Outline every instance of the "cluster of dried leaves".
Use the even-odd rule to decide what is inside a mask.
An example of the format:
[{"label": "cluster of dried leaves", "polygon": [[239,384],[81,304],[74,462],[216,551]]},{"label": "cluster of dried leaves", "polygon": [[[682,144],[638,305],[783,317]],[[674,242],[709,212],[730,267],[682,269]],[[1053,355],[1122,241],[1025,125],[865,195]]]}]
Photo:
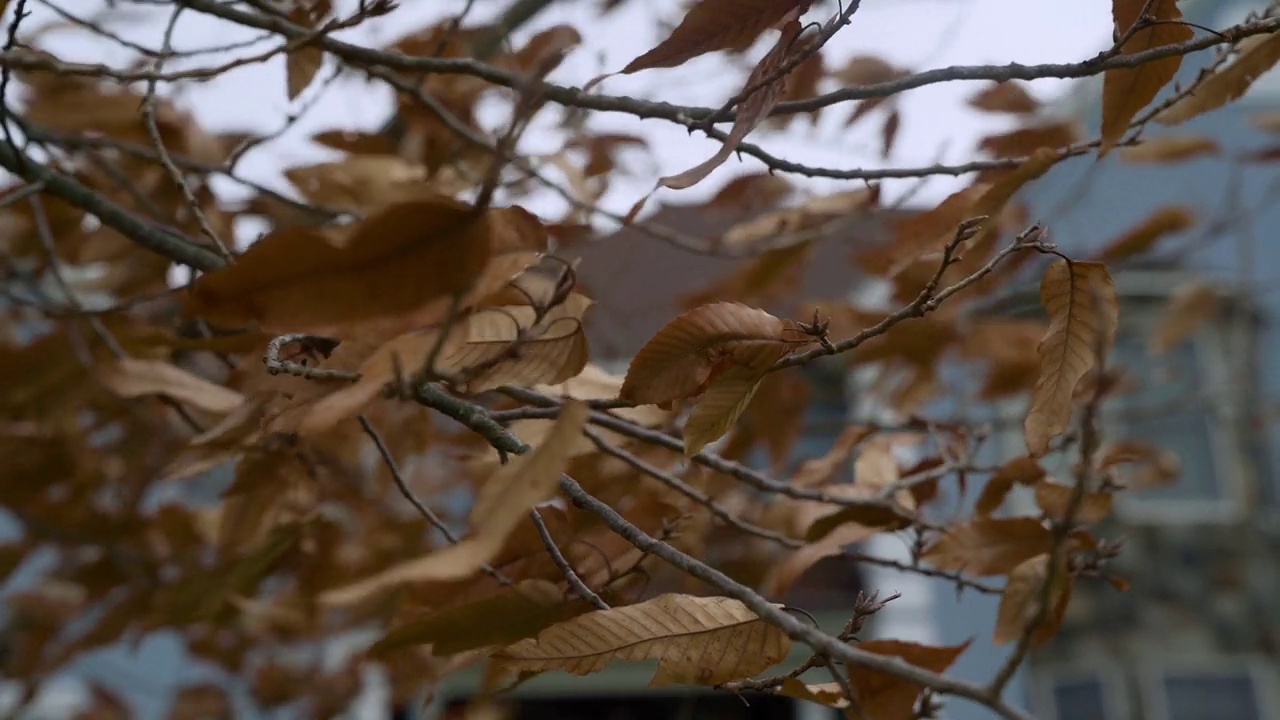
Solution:
[{"label": "cluster of dried leaves", "polygon": [[[698,249],[744,258],[737,271],[706,286],[614,376],[592,361],[586,330],[593,304],[570,257],[622,150],[644,142],[566,117],[564,150],[537,160],[513,152],[522,129],[548,102],[589,107],[593,96],[541,82],[581,37],[572,27],[553,27],[508,51],[496,26],[473,28],[448,20],[381,49],[352,49],[327,34],[396,10],[385,0],[338,18],[329,2],[298,3],[282,17],[194,0],[184,6],[282,35],[290,99],[305,95],[331,57],[398,90],[397,121],[383,133],[323,132],[314,141],[346,154],[341,160],[287,170],[299,200],[240,179],[237,159],[271,138],[211,134],[156,91],[163,52],[144,73],[70,64],[36,51],[6,49],[4,71],[22,85],[25,108],[12,119],[25,144],[0,146],[0,162],[16,177],[1,200],[5,298],[0,353],[0,504],[21,523],[22,536],[0,547],[0,575],[13,575],[50,549],[56,561],[9,598],[3,673],[33,691],[84,652],[165,629],[180,634],[191,653],[246,678],[264,708],[305,701],[312,716],[335,714],[358,692],[356,666],[378,662],[390,675],[397,702],[479,661],[492,691],[553,669],[588,675],[615,660],[658,660],[652,685],[691,684],[773,692],[842,708],[849,717],[895,720],[928,714],[930,693],[961,694],[1013,719],[1025,716],[999,698],[1012,669],[980,688],[942,675],[965,648],[857,638],[856,629],[884,603],[860,602],[845,635],[824,636],[775,604],[816,563],[880,533],[906,533],[917,551],[906,569],[1002,596],[994,641],[1017,643],[1011,669],[1059,627],[1078,579],[1100,574],[1115,545],[1095,534],[1120,491],[1175,478],[1167,453],[1135,442],[1097,437],[1097,406],[1116,391],[1123,370],[1106,364],[1118,331],[1119,302],[1107,265],[1148,252],[1195,221],[1184,207],[1163,207],[1091,258],[1064,257],[1014,198],[1065,157],[1115,148],[1126,162],[1170,162],[1220,150],[1211,139],[1185,136],[1139,141],[1148,120],[1173,125],[1232,101],[1280,57],[1280,35],[1252,28],[1212,70],[1148,110],[1180,65],[1180,52],[1108,66],[1107,62],[1190,40],[1174,0],[1114,0],[1118,45],[1093,64],[1105,77],[1102,137],[1085,143],[1074,124],[1039,119],[1037,101],[1015,81],[994,82],[971,98],[972,107],[1024,118],[1019,128],[981,141],[991,159],[971,183],[925,212],[892,215],[889,243],[857,243],[850,267],[892,288],[883,307],[799,296],[796,275],[848,217],[881,211],[878,185],[800,199],[787,182],[765,174],[735,181],[707,206],[750,205],[749,218]],[[779,31],[735,99],[693,124],[724,141],[715,157],[658,185],[680,190],[708,178],[761,123],[786,124],[773,109],[820,98],[822,83],[875,88],[913,79],[911,72],[866,55],[828,71],[821,48],[857,11],[856,1],[820,26],[802,24],[808,1],[752,0],[750,12],[721,0],[700,0],[664,41],[620,72],[672,67],[712,51],[740,52]],[[789,463],[804,416],[798,367],[829,355],[880,372],[873,394],[901,423],[850,423],[822,457]],[[985,431],[972,424],[917,415],[944,392],[943,364],[970,363],[983,373],[973,393],[981,403],[1026,399],[1026,454],[989,468],[971,461]],[[1214,290],[1200,286],[1179,293],[1150,346],[1172,349],[1210,318]],[[334,672],[282,650],[373,627],[383,636]],[[1031,272],[1039,273],[1045,322],[982,313],[982,301]],[[571,212],[552,223],[515,204],[552,166],[570,180]],[[495,140],[476,124],[476,104],[510,79],[511,125]],[[802,681],[799,671],[752,680],[787,657],[794,640],[813,646],[812,667],[830,666],[834,683]],[[864,96],[849,121],[882,110],[886,153],[898,126],[896,90]],[[227,703],[218,687],[197,686],[177,698],[175,717]],[[272,229],[241,254],[230,251],[235,222],[264,219]],[[1028,488],[1040,514],[1012,517],[1000,511],[1015,488]],[[246,184],[253,192],[246,202],[230,203],[212,189],[214,177]],[[1071,477],[1050,477],[1043,460],[1067,447],[1076,456]],[[165,279],[173,262],[192,267],[193,282],[173,290]],[[970,515],[945,510],[972,486],[981,488]],[[121,705],[106,688],[96,690],[98,713]],[[690,246],[677,231],[649,226],[655,237]],[[413,59],[441,62],[424,76],[406,70]],[[757,448],[769,453],[769,468],[749,462]],[[712,566],[731,556],[733,578]],[[151,79],[145,92],[122,80]]]}]

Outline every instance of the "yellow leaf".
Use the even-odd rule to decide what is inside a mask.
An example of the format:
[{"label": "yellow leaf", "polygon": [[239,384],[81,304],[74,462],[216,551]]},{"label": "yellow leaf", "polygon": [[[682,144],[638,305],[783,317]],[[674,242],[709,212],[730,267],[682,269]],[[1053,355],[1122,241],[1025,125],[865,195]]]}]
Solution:
[{"label": "yellow leaf", "polygon": [[[749,95],[738,107],[733,126],[717,152],[706,161],[677,175],[664,177],[659,180],[659,185],[673,189],[685,189],[698,183],[726,161],[735,151],[742,141],[769,113],[777,102],[785,89],[786,79],[785,75],[772,80]],[[743,90],[755,88],[773,76],[778,71],[796,48],[796,41],[804,29],[798,20],[791,20],[782,28],[782,33],[774,46],[761,60],[749,75]],[[730,11],[736,23],[744,16],[742,7],[735,7]],[[782,3],[770,3],[776,7]]]},{"label": "yellow leaf", "polygon": [[1217,154],[1222,150],[1214,139],[1204,136],[1165,136],[1144,141],[1139,145],[1121,148],[1117,153],[1122,160],[1135,163],[1157,163],[1178,161],[1206,155]]},{"label": "yellow leaf", "polygon": [[1031,455],[1040,457],[1047,453],[1050,440],[1065,430],[1071,419],[1073,398],[1078,382],[1109,352],[1114,342],[1119,313],[1116,291],[1105,265],[1094,262],[1057,260],[1047,268],[1041,283],[1041,300],[1051,321],[1039,349],[1041,362],[1040,371],[1024,426],[1027,447]]},{"label": "yellow leaf", "polygon": [[790,639],[779,629],[761,620],[740,602],[731,598],[665,594],[644,603],[589,613],[545,629],[534,638],[520,641],[495,653],[491,658],[504,670],[520,672],[542,672],[558,669],[578,676],[598,672],[613,660],[637,661],[658,659],[658,668],[649,686],[654,687],[688,684],[709,686],[752,676],[783,660],[790,649]]},{"label": "yellow leaf", "polygon": [[[1232,63],[1205,78],[1192,92],[1155,116],[1155,121],[1167,125],[1177,125],[1202,114],[1222,107],[1244,95],[1255,81],[1280,61],[1280,33],[1272,33],[1249,37],[1239,43],[1239,54]],[[1191,34],[1190,28],[1186,28],[1187,37]]]},{"label": "yellow leaf", "polygon": [[752,370],[766,370],[789,349],[786,340],[787,323],[764,311],[737,303],[716,303],[692,309],[675,318],[649,340],[632,359],[619,395],[621,399],[640,404],[664,404],[699,394],[718,375],[736,364]]},{"label": "yellow leaf", "polygon": [[684,449],[686,456],[694,456],[707,445],[724,435],[735,423],[754,395],[764,375],[762,371],[735,365],[711,382],[704,393],[699,396],[684,429]]},{"label": "yellow leaf", "polygon": [[[1124,135],[1132,118],[1152,101],[1162,88],[1174,78],[1182,61],[1180,54],[1131,67],[1113,68],[1105,72],[1104,79],[1100,156],[1104,156]],[[1138,30],[1122,45],[1121,53],[1132,54],[1187,41],[1194,37],[1194,30],[1181,22],[1182,14],[1175,0],[1112,0],[1112,13],[1116,31],[1123,35],[1137,23],[1144,8],[1158,23]]]},{"label": "yellow leaf", "polygon": [[[1059,522],[1065,521],[1074,491],[1073,486],[1057,483],[1047,477],[1036,484],[1035,495],[1037,504],[1048,517]],[[1109,492],[1084,491],[1073,518],[1075,524],[1094,524],[1106,518],[1110,514],[1115,496]]]},{"label": "yellow leaf", "polygon": [[350,605],[392,587],[411,582],[457,580],[471,576],[496,556],[511,533],[530,509],[553,494],[568,459],[568,451],[584,426],[588,411],[586,403],[572,400],[563,404],[558,421],[544,442],[530,453],[514,459],[487,480],[472,507],[470,516],[471,534],[460,542],[420,558],[394,566],[362,581],[323,593],[319,601],[329,605]]},{"label": "yellow leaf", "polygon": [[1105,262],[1115,262],[1148,251],[1157,241],[1166,236],[1190,228],[1195,222],[1195,217],[1186,207],[1171,205],[1158,208],[1142,221],[1108,244],[1098,255],[1096,259]]},{"label": "yellow leaf", "polygon": [[244,398],[240,393],[199,377],[183,369],[163,361],[128,358],[122,358],[112,362],[100,370],[98,379],[119,397],[130,398],[149,395],[161,395],[212,413],[230,413],[242,405]]},{"label": "yellow leaf", "polygon": [[1218,291],[1210,285],[1202,283],[1191,283],[1175,291],[1171,297],[1159,322],[1153,330],[1148,343],[1149,350],[1152,355],[1161,355],[1176,347],[1191,337],[1205,324],[1217,315],[1220,298]]},{"label": "yellow leaf", "polygon": [[[850,664],[848,668],[849,679],[861,713],[869,720],[915,720],[914,705],[925,688],[918,683],[884,672]],[[910,664],[937,673],[945,671],[968,646],[971,641],[957,646],[933,647],[905,641],[887,639],[862,642],[857,645],[858,649],[880,655],[900,658]]]},{"label": "yellow leaf", "polygon": [[[1011,571],[1002,595],[998,611],[993,643],[1000,645],[1019,640],[1039,614],[1050,565],[1050,554],[1041,554],[1024,561]],[[1032,647],[1037,647],[1049,640],[1061,625],[1070,596],[1071,586],[1071,576],[1062,557],[1054,574],[1054,582],[1049,594],[1051,608],[1032,634]]]},{"label": "yellow leaf", "polygon": [[1052,544],[1052,533],[1038,519],[1025,517],[1011,518],[981,518],[952,526],[923,552],[922,559],[944,570],[960,571],[982,576],[1006,574],[1023,561],[1038,554],[1049,552]]}]

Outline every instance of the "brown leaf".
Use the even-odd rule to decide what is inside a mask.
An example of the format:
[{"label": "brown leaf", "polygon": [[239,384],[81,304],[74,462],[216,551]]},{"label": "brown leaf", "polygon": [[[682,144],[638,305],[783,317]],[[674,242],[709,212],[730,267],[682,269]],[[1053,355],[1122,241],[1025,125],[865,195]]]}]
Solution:
[{"label": "brown leaf", "polygon": [[849,704],[839,683],[834,682],[828,683],[808,684],[794,677],[786,677],[783,681],[777,692],[781,695],[841,709]]},{"label": "brown leaf", "polygon": [[779,597],[785,594],[810,568],[823,559],[843,554],[846,547],[859,543],[879,533],[880,529],[852,523],[844,523],[835,528],[818,541],[810,543],[790,553],[769,571],[761,585],[761,590],[771,597]]},{"label": "brown leaf", "polygon": [[[783,75],[758,88],[739,105],[732,128],[719,149],[713,156],[702,163],[676,175],[660,178],[658,185],[672,189],[685,189],[699,182],[726,161],[750,132],[767,116],[779,99],[785,89],[787,77]],[[798,20],[791,20],[784,26],[776,44],[761,60],[750,74],[744,86],[744,90],[755,88],[776,74],[794,50],[803,28]],[[742,17],[740,8],[735,8],[730,16],[736,19]],[[703,0],[704,5],[714,0]],[[776,4],[785,0],[774,0]]]},{"label": "brown leaf", "polygon": [[1078,124],[1074,121],[1063,121],[1053,123],[1021,128],[1007,133],[988,136],[980,141],[979,148],[988,152],[998,158],[1014,158],[1027,156],[1042,147],[1061,149],[1079,141],[1081,136]]},{"label": "brown leaf", "polygon": [[[1030,558],[1014,568],[1002,593],[993,640],[996,646],[1019,640],[1026,631],[1027,627],[1038,618],[1044,594],[1044,585],[1049,580],[1050,555],[1046,553]],[[1032,648],[1041,646],[1053,636],[1061,625],[1071,593],[1071,577],[1067,569],[1064,557],[1060,557],[1049,596],[1051,607],[1040,624],[1036,626],[1031,638]]]},{"label": "brown leaf", "polygon": [[486,481],[471,509],[470,520],[471,534],[461,541],[421,558],[396,565],[362,581],[323,593],[319,601],[331,605],[350,605],[389,588],[410,582],[456,580],[471,576],[496,556],[511,533],[532,507],[552,496],[569,457],[567,452],[585,424],[588,408],[582,401],[570,400],[563,405],[557,423],[544,442],[530,453],[517,458],[502,467]]},{"label": "brown leaf", "polygon": [[[1151,102],[1163,87],[1173,79],[1181,65],[1182,55],[1174,55],[1132,67],[1114,68],[1106,71],[1104,77],[1100,156],[1104,156],[1123,137],[1133,117]],[[1195,35],[1192,28],[1180,22],[1183,17],[1176,0],[1112,0],[1112,14],[1116,32],[1124,35],[1139,22],[1144,9],[1158,23],[1138,30],[1120,47],[1123,54],[1137,53],[1190,40]]]},{"label": "brown leaf", "polygon": [[1017,81],[994,82],[969,99],[969,106],[990,112],[1000,112],[1018,114],[1034,114],[1040,107],[1040,103],[1034,99],[1021,83]]},{"label": "brown leaf", "polygon": [[273,331],[342,336],[343,326],[374,318],[410,313],[442,297],[466,291],[488,263],[495,229],[518,215],[519,222],[537,224],[537,220],[520,208],[492,209],[478,215],[470,206],[444,197],[395,205],[363,222],[345,247],[337,248],[321,235],[299,228],[289,228],[269,234],[252,245],[234,264],[198,278],[187,303],[186,313],[229,325],[255,321]]},{"label": "brown leaf", "polygon": [[392,205],[427,198],[440,193],[437,181],[429,179],[429,172],[426,166],[389,153],[354,155],[338,162],[328,162],[290,168],[283,173],[309,202],[329,208],[349,211],[365,215],[375,214]]},{"label": "brown leaf", "polygon": [[242,405],[244,398],[240,393],[209,381],[164,361],[129,358],[122,358],[112,362],[101,369],[98,375],[100,381],[118,396],[126,398],[154,395],[169,397],[181,403],[219,414],[230,413]]},{"label": "brown leaf", "polygon": [[[287,97],[291,102],[308,87],[323,64],[324,54],[323,50],[313,45],[306,45],[292,49],[286,54]],[[289,22],[311,29],[317,28],[330,14],[332,10],[330,0],[316,0],[309,2],[295,2],[288,15]]]},{"label": "brown leaf", "polygon": [[1121,148],[1117,153],[1123,161],[1136,163],[1155,163],[1174,162],[1202,156],[1219,154],[1221,149],[1218,143],[1212,138],[1205,136],[1189,135],[1185,136],[1165,136],[1144,141],[1139,145]]},{"label": "brown leaf", "polygon": [[783,25],[787,20],[796,21],[807,10],[811,0],[698,0],[670,36],[655,47],[631,61],[619,74],[627,74],[646,69],[676,67],[693,58],[711,52],[722,50],[740,52],[748,49],[766,29]]},{"label": "brown leaf", "polygon": [[873,426],[855,425],[843,429],[830,449],[822,456],[807,460],[799,466],[790,481],[791,485],[798,488],[811,488],[827,481],[836,472],[840,465],[847,463],[854,447],[876,431]]},{"label": "brown leaf", "polygon": [[742,251],[778,237],[818,227],[822,224],[857,211],[874,207],[879,203],[879,185],[817,197],[796,206],[769,212],[733,226],[722,235],[721,242],[725,248]]},{"label": "brown leaf", "polygon": [[1203,326],[1217,315],[1220,299],[1218,291],[1211,285],[1204,283],[1191,283],[1177,289],[1171,296],[1162,317],[1153,330],[1148,342],[1149,352],[1153,355],[1161,355],[1178,346],[1191,337]]},{"label": "brown leaf", "polygon": [[1148,251],[1163,237],[1189,228],[1195,224],[1195,217],[1187,207],[1176,205],[1159,207],[1145,219],[1108,244],[1095,258],[1099,261],[1113,263]]},{"label": "brown leaf", "polygon": [[1124,482],[1127,488],[1139,490],[1170,485],[1179,479],[1181,472],[1181,462],[1179,456],[1174,452],[1136,441],[1121,441],[1110,445],[1103,450],[1099,464],[1102,469],[1134,465],[1130,472],[1125,473]]},{"label": "brown leaf", "polygon": [[1037,518],[1018,517],[1014,518],[982,518],[952,526],[923,552],[922,559],[942,569],[970,573],[981,576],[1004,575],[1027,559],[1050,550],[1052,543],[1052,534]]},{"label": "brown leaf", "polygon": [[1030,456],[1021,456],[1008,461],[999,467],[983,488],[975,507],[975,514],[981,517],[989,516],[1003,504],[1005,498],[1015,484],[1027,486],[1033,485],[1045,476],[1045,471],[1036,459]]},{"label": "brown leaf", "polygon": [[790,639],[779,629],[761,620],[740,602],[731,598],[665,594],[643,603],[589,613],[545,629],[535,638],[520,641],[495,653],[492,658],[503,670],[530,673],[561,670],[578,676],[598,672],[613,660],[659,660],[650,688],[684,684],[709,686],[751,676],[783,660],[791,647]]},{"label": "brown leaf", "polygon": [[[918,698],[925,688],[919,684],[892,674],[850,664],[848,670],[850,683],[862,714],[869,720],[915,720],[914,708]],[[944,672],[969,645],[971,641],[957,646],[929,646],[905,641],[885,639],[861,642],[857,645],[858,649],[880,655],[900,658],[911,665],[937,673]]]},{"label": "brown leaf", "polygon": [[550,625],[568,620],[591,610],[590,604],[578,598],[568,599],[558,585],[545,580],[532,579],[523,581],[483,599],[437,611],[428,612],[397,626],[368,649],[371,655],[381,655],[414,645],[430,644],[432,653],[437,656],[452,655],[478,648],[507,645],[533,636]]},{"label": "brown leaf", "polygon": [[[1222,107],[1244,95],[1256,80],[1280,62],[1280,34],[1272,33],[1245,38],[1237,45],[1239,53],[1233,62],[1204,79],[1192,92],[1155,116],[1156,122],[1166,125],[1177,125],[1202,114]],[[1192,30],[1184,27],[1186,39],[1192,36]]]},{"label": "brown leaf", "polygon": [[1265,111],[1251,114],[1249,118],[1250,124],[1264,132],[1273,134],[1280,133],[1280,112],[1272,111]]},{"label": "brown leaf", "polygon": [[737,303],[716,303],[692,309],[675,318],[649,340],[634,356],[629,366],[619,398],[639,404],[663,404],[690,397],[700,393],[717,377],[735,364],[752,370],[766,370],[784,354],[789,346],[786,341],[787,323],[762,310]]},{"label": "brown leaf", "polygon": [[711,381],[707,388],[698,398],[684,428],[684,453],[691,458],[699,452],[708,444],[720,438],[734,425],[754,395],[764,375],[763,370],[732,364],[727,370]]},{"label": "brown leaf", "polygon": [[[1035,495],[1037,504],[1048,517],[1059,522],[1065,521],[1074,491],[1073,486],[1058,483],[1047,477],[1036,484]],[[1109,492],[1085,491],[1073,517],[1075,523],[1088,525],[1098,523],[1110,514],[1115,496]]]},{"label": "brown leaf", "polygon": [[1070,422],[1074,395],[1080,380],[1109,352],[1114,343],[1119,311],[1116,291],[1106,266],[1100,263],[1059,259],[1047,268],[1041,283],[1041,300],[1049,316],[1050,324],[1040,346],[1041,370],[1023,427],[1030,455],[1040,457],[1047,453],[1050,440],[1064,431]]},{"label": "brown leaf", "polygon": [[896,275],[921,255],[941,248],[953,237],[960,223],[970,218],[972,205],[990,188],[990,184],[978,184],[954,192],[933,209],[901,219],[894,224],[893,229],[895,240],[891,247],[892,259],[886,274],[890,276]]}]

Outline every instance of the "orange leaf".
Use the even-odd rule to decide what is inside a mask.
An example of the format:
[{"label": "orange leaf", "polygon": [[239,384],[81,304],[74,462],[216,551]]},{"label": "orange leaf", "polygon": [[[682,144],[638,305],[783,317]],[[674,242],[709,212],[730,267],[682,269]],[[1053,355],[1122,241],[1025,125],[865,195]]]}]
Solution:
[{"label": "orange leaf", "polygon": [[1047,453],[1051,439],[1064,431],[1070,423],[1074,394],[1081,379],[1109,352],[1114,342],[1119,312],[1117,295],[1110,275],[1103,263],[1061,260],[1054,261],[1047,269],[1041,282],[1041,299],[1051,321],[1039,349],[1041,362],[1040,371],[1024,426],[1027,447],[1031,455],[1040,457]]},{"label": "orange leaf", "polygon": [[[1055,482],[1047,477],[1036,484],[1035,495],[1037,504],[1046,515],[1057,522],[1065,521],[1075,489],[1071,486]],[[1109,492],[1099,492],[1085,491],[1076,509],[1073,519],[1075,523],[1088,525],[1097,523],[1110,515],[1115,495]]]},{"label": "orange leaf", "polygon": [[[1123,136],[1134,116],[1151,102],[1163,87],[1174,78],[1183,59],[1180,54],[1131,67],[1114,68],[1106,71],[1104,77],[1100,156],[1104,156]],[[1194,37],[1194,29],[1180,22],[1183,17],[1176,0],[1113,0],[1112,11],[1116,32],[1125,35],[1139,20],[1144,8],[1158,23],[1138,30],[1121,47],[1122,54],[1132,54],[1187,41]]]},{"label": "orange leaf", "polygon": [[396,565],[356,583],[328,591],[320,596],[321,603],[332,605],[350,605],[400,584],[430,580],[459,580],[471,576],[496,556],[511,533],[532,507],[552,496],[569,457],[567,453],[582,430],[588,413],[587,404],[571,399],[563,405],[557,422],[543,443],[530,453],[519,457],[502,467],[486,481],[472,507],[470,517],[471,535],[459,542],[420,558]]},{"label": "orange leaf", "polygon": [[1027,559],[1050,550],[1052,543],[1052,534],[1038,519],[1026,517],[1011,518],[982,518],[952,526],[923,552],[922,559],[944,570],[961,571],[981,576],[1001,575],[1007,573]]},{"label": "orange leaf", "polygon": [[1097,260],[1105,262],[1114,262],[1145,252],[1154,246],[1157,241],[1166,236],[1189,228],[1195,224],[1195,217],[1185,206],[1171,205],[1158,208],[1145,219],[1108,244],[1097,256]]},{"label": "orange leaf", "polygon": [[[748,77],[743,90],[756,89],[739,105],[733,126],[717,152],[704,162],[677,175],[664,177],[659,180],[659,185],[673,189],[685,189],[701,181],[728,159],[742,141],[770,112],[785,90],[786,75],[770,79],[783,66],[803,28],[798,20],[791,20],[784,26],[776,44],[761,60]],[[733,17],[741,17],[741,8],[735,8]],[[767,80],[771,81],[762,87],[756,87]]]},{"label": "orange leaf", "polygon": [[1213,286],[1202,283],[1191,283],[1175,291],[1170,298],[1162,317],[1149,338],[1148,344],[1151,355],[1160,355],[1176,347],[1192,336],[1206,323],[1217,315],[1220,299],[1219,293]]},{"label": "orange leaf", "polygon": [[[1167,125],[1176,125],[1207,112],[1220,108],[1243,96],[1257,79],[1280,62],[1280,34],[1274,32],[1250,37],[1238,43],[1239,54],[1233,62],[1210,76],[1198,85],[1192,93],[1182,98],[1156,116],[1155,121]],[[1188,39],[1192,33],[1191,28],[1183,28]]]},{"label": "orange leaf", "polygon": [[[1030,558],[1014,568],[1002,593],[993,640],[998,646],[1020,639],[1029,625],[1038,618],[1050,567],[1050,555],[1046,553]],[[1071,588],[1071,577],[1066,567],[1065,557],[1061,557],[1055,572],[1053,586],[1049,594],[1051,609],[1032,633],[1032,647],[1037,647],[1049,640],[1061,625],[1070,596]]]},{"label": "orange leaf", "polygon": [[718,50],[743,51],[749,48],[766,29],[780,25],[785,19],[796,20],[807,10],[811,0],[699,0],[667,39],[629,63],[619,74],[627,74],[646,69],[675,67],[695,57]]},{"label": "orange leaf", "polygon": [[1219,145],[1212,137],[1193,136],[1167,136],[1146,140],[1135,146],[1121,148],[1117,154],[1124,161],[1138,163],[1154,163],[1173,162],[1208,155],[1217,155],[1221,149]]},{"label": "orange leaf", "polygon": [[[850,683],[863,716],[871,720],[915,720],[914,708],[924,686],[896,675],[851,664],[848,669]],[[911,665],[937,673],[944,672],[969,645],[971,641],[957,646],[934,647],[905,641],[885,639],[862,642],[857,645],[858,649],[880,655],[900,658]]]},{"label": "orange leaf", "polygon": [[737,303],[716,303],[692,309],[675,318],[649,340],[632,358],[619,398],[640,404],[662,404],[694,396],[706,388],[712,378],[734,364],[755,370],[766,370],[785,352],[787,323],[764,311]]},{"label": "orange leaf", "polygon": [[197,279],[185,311],[219,323],[234,324],[255,321],[268,330],[342,336],[342,327],[364,320],[413,312],[434,300],[467,290],[488,263],[495,228],[517,215],[520,222],[537,224],[537,220],[519,208],[494,209],[478,215],[469,205],[443,197],[395,205],[363,221],[345,246],[338,249],[319,233],[290,227],[270,234],[253,244],[235,263]]}]

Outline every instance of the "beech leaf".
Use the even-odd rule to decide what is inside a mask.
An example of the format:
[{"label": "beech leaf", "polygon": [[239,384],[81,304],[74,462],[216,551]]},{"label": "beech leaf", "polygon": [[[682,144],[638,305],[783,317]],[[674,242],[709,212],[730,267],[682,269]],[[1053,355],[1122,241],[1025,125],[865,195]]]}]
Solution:
[{"label": "beech leaf", "polygon": [[1104,262],[1114,262],[1144,253],[1153,247],[1158,241],[1166,236],[1192,227],[1195,223],[1195,217],[1188,208],[1176,204],[1158,208],[1140,222],[1113,240],[1097,255],[1096,260]]},{"label": "beech leaf", "polygon": [[[1239,43],[1237,57],[1228,65],[1207,77],[1189,94],[1155,116],[1156,122],[1166,125],[1177,125],[1202,114],[1222,107],[1244,95],[1256,80],[1280,62],[1280,32],[1248,37]],[[1192,32],[1188,26],[1185,30],[1188,39]]]},{"label": "beech leaf", "polygon": [[[850,683],[862,715],[870,720],[915,720],[914,708],[924,686],[896,675],[850,664],[848,670]],[[911,665],[937,673],[944,672],[967,648],[971,641],[955,646],[931,646],[899,640],[885,639],[868,641],[857,644],[858,649],[880,655],[900,658]]]},{"label": "beech leaf", "polygon": [[[1059,522],[1064,522],[1075,490],[1073,486],[1056,482],[1047,477],[1035,485],[1035,496],[1037,504],[1047,517]],[[1087,525],[1099,522],[1109,515],[1113,506],[1114,495],[1109,492],[1084,491],[1073,517],[1074,523]]]},{"label": "beech leaf", "polygon": [[459,542],[415,560],[396,565],[362,581],[323,593],[319,602],[330,605],[350,605],[392,587],[411,582],[457,580],[471,576],[496,556],[512,532],[532,507],[553,495],[568,459],[568,451],[584,426],[588,411],[587,404],[572,399],[563,405],[557,422],[543,443],[530,453],[521,456],[504,465],[486,481],[472,507],[470,516],[471,534]]},{"label": "beech leaf", "polygon": [[[1026,560],[1011,571],[1001,597],[993,641],[997,646],[1021,639],[1029,625],[1037,619],[1044,594],[1044,586],[1048,579],[1051,555],[1045,553]],[[1071,593],[1071,577],[1066,566],[1065,557],[1061,557],[1054,575],[1053,586],[1049,594],[1051,608],[1031,635],[1032,647],[1038,647],[1050,639],[1061,625]]]},{"label": "beech leaf", "polygon": [[970,99],[968,104],[974,108],[990,112],[1000,112],[1016,114],[1034,114],[1040,107],[1040,103],[1032,97],[1023,84],[1012,81],[993,82]]},{"label": "beech leaf", "polygon": [[695,455],[707,445],[724,435],[736,422],[751,400],[764,376],[763,372],[752,368],[734,365],[715,379],[698,398],[684,429],[684,451],[687,457]]},{"label": "beech leaf", "polygon": [[243,404],[244,398],[240,393],[204,379],[188,371],[163,361],[131,358],[122,358],[109,363],[98,372],[98,379],[113,393],[124,398],[157,395],[168,397],[181,403],[219,414],[230,413]]},{"label": "beech leaf", "polygon": [[1153,355],[1161,355],[1176,347],[1191,337],[1203,326],[1217,315],[1220,302],[1220,296],[1216,288],[1206,283],[1190,283],[1176,290],[1171,296],[1162,316],[1150,335],[1148,342],[1149,351]]},{"label": "beech leaf", "polygon": [[1219,144],[1212,138],[1204,136],[1166,136],[1143,141],[1140,145],[1122,148],[1116,153],[1123,161],[1135,163],[1159,163],[1179,161],[1207,155],[1217,155],[1221,150]]},{"label": "beech leaf", "polygon": [[1118,319],[1118,300],[1110,274],[1102,263],[1059,259],[1047,268],[1041,283],[1041,300],[1049,317],[1050,324],[1040,345],[1040,374],[1033,392],[1030,409],[1023,424],[1026,441],[1031,456],[1040,457],[1048,452],[1050,440],[1064,431],[1070,422],[1074,395],[1080,380],[1109,352],[1114,342]]},{"label": "beech leaf", "polygon": [[1006,574],[1026,559],[1051,550],[1052,534],[1037,518],[1017,517],[1013,518],[981,518],[949,527],[938,539],[925,549],[922,559],[941,569],[987,576]]},{"label": "beech leaf", "polygon": [[1045,477],[1045,470],[1036,459],[1030,456],[1022,456],[1010,460],[1000,466],[984,486],[975,506],[975,514],[981,517],[989,516],[1002,505],[1007,495],[1015,485],[1031,486]]},{"label": "beech leaf", "polygon": [[[1151,102],[1163,87],[1175,77],[1182,61],[1182,55],[1174,55],[1131,67],[1112,68],[1106,71],[1104,77],[1100,156],[1104,156],[1123,136],[1134,116]],[[1176,0],[1112,0],[1112,13],[1116,32],[1124,35],[1139,21],[1144,10],[1157,22],[1150,26],[1141,28],[1122,44],[1121,53],[1132,54],[1187,41],[1194,37],[1194,30],[1181,22],[1183,17]]]},{"label": "beech leaf", "polygon": [[756,674],[782,661],[790,650],[791,640],[778,628],[765,622],[734,598],[666,594],[638,604],[588,613],[545,629],[534,638],[520,641],[495,653],[491,658],[503,670],[531,673],[559,670],[576,675],[585,675],[600,671],[612,660],[639,661],[657,659],[659,664],[649,686],[660,687],[681,684],[711,686]]}]

